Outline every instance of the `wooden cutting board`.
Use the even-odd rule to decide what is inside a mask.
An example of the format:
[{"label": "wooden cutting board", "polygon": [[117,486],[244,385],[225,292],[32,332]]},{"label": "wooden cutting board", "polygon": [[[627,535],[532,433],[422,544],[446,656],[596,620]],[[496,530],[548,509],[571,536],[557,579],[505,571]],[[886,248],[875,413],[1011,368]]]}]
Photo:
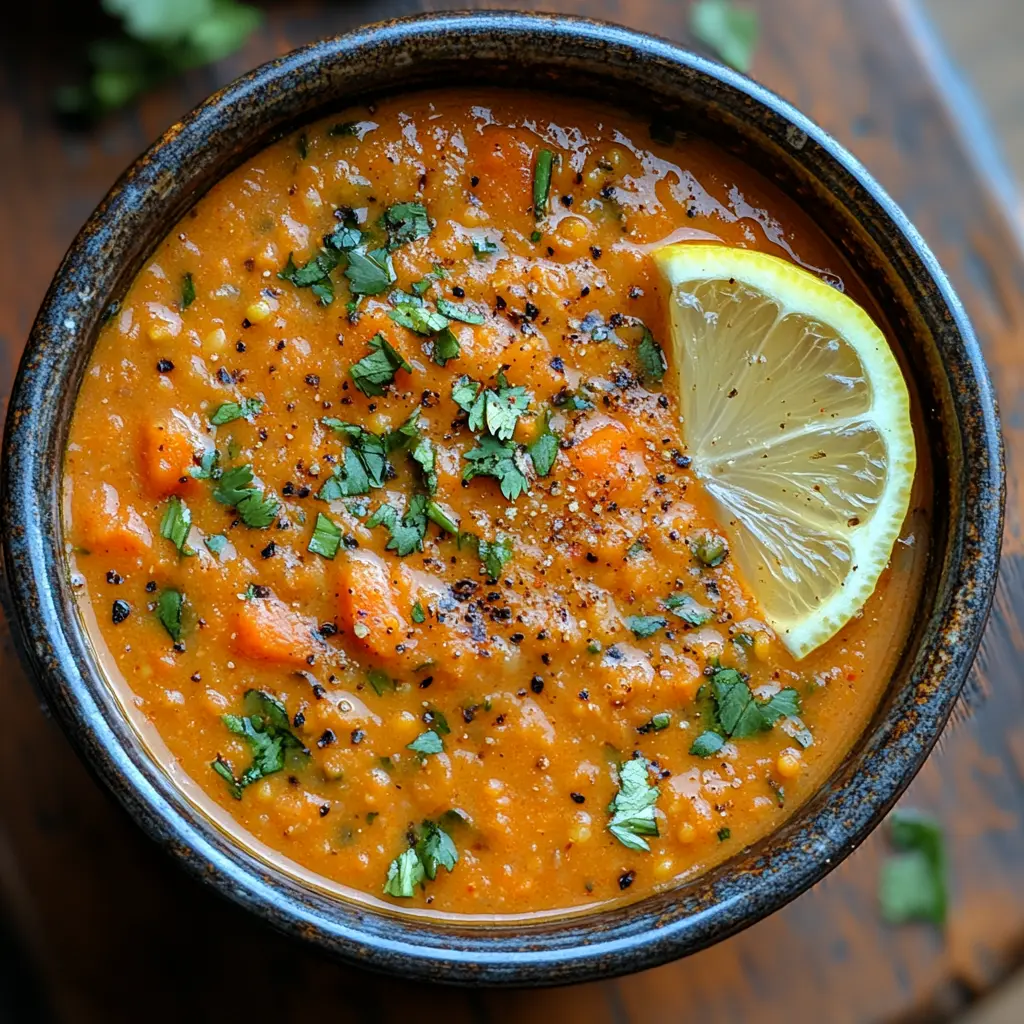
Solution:
[{"label": "wooden cutting board", "polygon": [[[874,1022],[942,1019],[997,984],[1024,956],[1024,699],[1020,666],[1024,651],[1020,473],[1024,460],[1024,258],[1014,228],[991,183],[998,170],[981,141],[969,135],[909,0],[749,0],[761,13],[762,33],[752,75],[790,100],[851,148],[910,214],[950,274],[981,337],[1003,409],[1010,483],[1002,573],[996,604],[971,684],[972,694],[903,803],[928,808],[943,819],[949,836],[953,909],[944,935],[926,927],[886,928],[880,921],[874,892],[885,842],[877,835],[820,885],[762,924],[693,958],[627,979],[544,992],[464,992],[388,980],[334,964],[272,932],[177,872],[94,783],[40,705],[17,663],[4,625],[0,637],[0,778],[0,903],[0,996],[14,1021],[83,1022],[275,1019],[347,1022],[585,1022],[589,1024]],[[270,4],[265,25],[240,54],[175,83],[83,136],[59,130],[48,113],[52,87],[68,80],[93,29],[89,4],[34,0],[0,34],[0,393],[7,394],[32,318],[61,255],[87,214],[128,162],[178,116],[235,74],[297,45],[365,22],[441,6],[412,0]],[[544,7],[614,20],[686,43],[689,4],[678,0],[559,0]]]}]

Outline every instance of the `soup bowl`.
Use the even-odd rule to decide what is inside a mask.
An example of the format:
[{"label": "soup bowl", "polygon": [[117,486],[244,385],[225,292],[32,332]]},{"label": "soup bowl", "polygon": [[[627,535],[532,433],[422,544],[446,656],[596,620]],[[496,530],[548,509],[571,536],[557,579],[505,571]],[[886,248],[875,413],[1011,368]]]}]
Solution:
[{"label": "soup bowl", "polygon": [[[197,878],[282,929],[359,964],[408,976],[464,984],[555,984],[605,977],[645,968],[703,949],[778,909],[824,876],[864,840],[909,783],[934,745],[960,693],[982,633],[995,585],[1002,525],[1003,469],[998,417],[978,344],[957,298],[918,233],[866,171],[828,135],[777,97],[740,75],[660,40],[589,20],[539,15],[481,13],[436,15],[385,23],[311,45],[258,68],[218,93],[169,130],[116,184],[76,239],[54,278],[29,339],[10,401],[2,466],[2,546],[8,611],[26,664],[82,757],[148,833]],[[591,912],[487,923],[418,918],[337,898],[274,866],[235,842],[201,812],[150,753],[108,684],[73,600],[62,521],[62,462],[73,405],[101,322],[162,238],[205,190],[275,138],[316,116],[376,96],[452,82],[574,92],[700,134],[757,168],[815,218],[861,276],[901,344],[904,364],[920,397],[936,501],[927,579],[899,665],[872,721],[824,786],[779,829],[706,874],[631,904]]]}]

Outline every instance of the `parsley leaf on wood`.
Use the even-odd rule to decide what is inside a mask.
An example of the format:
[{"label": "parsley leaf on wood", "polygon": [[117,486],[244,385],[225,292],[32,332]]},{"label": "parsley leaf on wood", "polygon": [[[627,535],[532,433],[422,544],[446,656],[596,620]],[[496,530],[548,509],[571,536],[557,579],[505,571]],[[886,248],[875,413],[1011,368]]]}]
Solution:
[{"label": "parsley leaf on wood", "polygon": [[227,781],[235,798],[241,799],[243,789],[266,776],[283,770],[288,753],[294,751],[303,756],[308,753],[300,740],[292,733],[287,713],[283,705],[273,697],[261,691],[250,690],[245,694],[244,703],[245,716],[221,715],[222,721],[229,731],[246,739],[252,749],[253,761],[236,780],[226,760],[219,756],[210,766]]},{"label": "parsley leaf on wood", "polygon": [[386,386],[392,384],[396,371],[402,369],[411,373],[412,367],[388,341],[382,334],[378,334],[368,342],[372,351],[350,367],[350,375],[357,388],[366,396],[380,396],[384,394]]},{"label": "parsley leaf on wood", "polygon": [[426,511],[427,499],[425,495],[418,494],[410,497],[404,516],[391,504],[382,504],[366,522],[368,528],[383,525],[392,536],[385,547],[389,550],[394,550],[400,558],[422,549],[428,521]]},{"label": "parsley leaf on wood", "polygon": [[256,398],[244,398],[239,402],[223,403],[214,411],[210,418],[210,422],[214,425],[223,425],[242,418],[248,419],[257,415],[264,407],[263,401]]},{"label": "parsley leaf on wood", "polygon": [[624,619],[626,625],[633,633],[637,639],[643,639],[652,636],[667,625],[667,620],[660,616],[629,616]]},{"label": "parsley leaf on wood", "polygon": [[648,773],[648,762],[642,758],[635,758],[623,763],[619,770],[619,789],[610,806],[611,816],[607,827],[614,837],[627,848],[646,851],[650,848],[644,836],[658,837],[659,833],[655,812],[655,804],[659,794],[658,788],[650,783]]},{"label": "parsley leaf on wood", "polygon": [[879,888],[879,895],[883,916],[889,923],[897,924],[918,920],[928,921],[940,925],[945,922],[948,898],[947,891],[945,843],[941,827],[936,820],[919,812],[896,810],[889,817],[889,838],[898,851],[883,862]]},{"label": "parsley leaf on wood", "polygon": [[320,555],[328,559],[333,559],[336,555],[341,541],[342,531],[334,522],[322,513],[318,513],[313,533],[308,546],[309,551]]},{"label": "parsley leaf on wood", "polygon": [[174,589],[167,589],[162,592],[157,600],[156,613],[158,619],[174,642],[180,641],[182,631],[182,608],[184,601],[184,597],[182,593]]},{"label": "parsley leaf on wood", "polygon": [[545,413],[541,431],[527,447],[536,474],[541,477],[547,476],[553,467],[556,460],[559,446],[558,436],[550,429],[550,414]]},{"label": "parsley leaf on wood", "polygon": [[503,494],[508,501],[515,501],[528,487],[528,466],[524,451],[520,446],[512,442],[502,442],[493,437],[481,436],[477,447],[465,453],[464,458],[468,463],[463,471],[462,479],[468,481],[478,476],[489,476],[498,480]]},{"label": "parsley leaf on wood", "polygon": [[171,496],[160,524],[160,533],[163,538],[171,540],[179,552],[186,553],[186,545],[192,522],[190,509],[179,496]]},{"label": "parsley leaf on wood", "polygon": [[726,63],[744,73],[749,71],[759,35],[759,23],[756,11],[737,5],[730,0],[699,0],[690,11],[690,28],[694,35]]}]

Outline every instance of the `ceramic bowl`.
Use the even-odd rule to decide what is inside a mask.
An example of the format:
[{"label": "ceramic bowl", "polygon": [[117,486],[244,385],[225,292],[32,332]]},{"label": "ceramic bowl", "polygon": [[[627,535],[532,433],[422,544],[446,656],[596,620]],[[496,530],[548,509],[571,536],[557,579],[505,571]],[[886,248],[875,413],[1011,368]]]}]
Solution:
[{"label": "ceramic bowl", "polygon": [[[168,131],[118,182],[78,236],[57,272],[31,333],[10,400],[2,464],[2,547],[9,614],[24,656],[49,705],[86,761],[146,831],[198,878],[272,923],[354,962],[407,976],[465,984],[554,984],[605,977],[653,966],[707,947],[780,908],[830,871],[876,826],[922,765],[954,706],[978,646],[995,585],[1002,523],[1003,467],[997,412],[977,341],[955,294],[916,230],[866,171],[828,135],[770,92],[731,71],[660,40],[591,21],[543,15],[480,13],[439,15],[381,24],[309,46],[262,66],[219,92]],[[633,904],[586,915],[497,927],[414,919],[338,900],[310,888],[243,851],[192,806],[145,750],[102,676],[74,604],[64,556],[62,520],[62,456],[75,397],[104,311],[120,297],[157,244],[203,191],[280,134],[331,109],[379,95],[455,81],[581,94],[706,136],[756,166],[803,206],[846,254],[891,323],[922,400],[936,495],[931,562],[919,612],[897,672],[872,722],[831,780],[780,829],[702,877]]]}]

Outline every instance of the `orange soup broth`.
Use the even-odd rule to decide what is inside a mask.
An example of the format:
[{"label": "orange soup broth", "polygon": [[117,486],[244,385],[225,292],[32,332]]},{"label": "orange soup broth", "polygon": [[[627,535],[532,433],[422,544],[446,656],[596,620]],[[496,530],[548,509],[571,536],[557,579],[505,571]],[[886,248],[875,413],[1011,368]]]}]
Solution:
[{"label": "orange soup broth", "polygon": [[[510,92],[406,95],[322,121],[277,142],[210,189],[157,249],[99,335],[74,413],[65,465],[67,554],[90,635],[126,708],[161,739],[152,745],[197,801],[241,841],[343,893],[448,915],[506,915],[571,909],[641,896],[707,870],[773,830],[819,787],[867,725],[899,657],[919,591],[927,546],[927,465],[920,466],[911,512],[887,574],[861,615],[825,646],[796,663],[767,626],[731,559],[709,569],[695,562],[689,542],[717,528],[714,509],[684,458],[665,297],[648,253],[666,240],[711,240],[763,250],[817,271],[878,315],[840,253],[795,204],[752,171],[696,137],[654,142],[646,125],[586,103]],[[277,276],[292,253],[297,267],[314,257],[342,207],[359,213],[368,232],[392,203],[425,203],[431,234],[394,248],[395,287],[480,308],[484,324],[451,323],[462,351],[443,368],[429,358],[429,340],[391,320],[387,292],[365,298],[352,316],[342,263],[333,273],[333,304]],[[490,582],[476,551],[429,524],[422,550],[400,557],[385,548],[390,533],[347,507],[404,501],[423,484],[407,452],[393,454],[394,475],[361,499],[317,500],[348,442],[322,422],[332,417],[381,433],[398,428],[414,410],[436,449],[437,499],[480,539],[511,538],[513,557]],[[461,374],[494,388],[500,371],[532,396],[514,438],[528,444],[549,420],[564,442],[551,471],[511,503],[491,476],[460,480],[474,438],[451,394]],[[714,659],[745,672],[761,697],[788,686],[800,692],[810,747],[779,727],[730,743],[708,760],[688,753],[702,726],[698,692]],[[252,747],[223,724],[253,688],[278,698],[310,757],[248,785],[237,800],[210,764],[219,756],[237,777],[252,760]],[[620,763],[638,751],[655,767],[658,833],[647,852],[627,848],[606,829]],[[422,820],[446,821],[460,859],[404,900],[381,895],[389,866]],[[255,483],[282,503],[268,529],[251,528],[213,495],[215,482],[190,475],[215,447],[224,466],[252,464]],[[348,371],[381,332],[409,363],[382,397],[360,394]],[[696,629],[667,613],[668,629],[637,639],[624,617],[665,614],[659,601],[686,592],[715,615]],[[644,386],[635,361],[639,320],[663,343],[670,365],[661,386]],[[549,211],[538,224],[533,209],[533,165],[542,146],[556,153]],[[190,556],[160,534],[172,495],[191,509]],[[170,587],[185,595],[183,634],[176,646],[158,619],[155,602]],[[333,560],[308,550],[318,512],[328,515],[346,537]],[[213,410],[249,397],[265,403],[257,414],[212,427]],[[426,755],[407,748],[428,729],[442,738],[444,751]],[[587,396],[593,409],[567,409],[568,395]],[[188,273],[196,295],[186,308],[181,289]],[[495,252],[473,253],[473,238],[492,242]],[[226,537],[218,555],[203,540]]]}]

